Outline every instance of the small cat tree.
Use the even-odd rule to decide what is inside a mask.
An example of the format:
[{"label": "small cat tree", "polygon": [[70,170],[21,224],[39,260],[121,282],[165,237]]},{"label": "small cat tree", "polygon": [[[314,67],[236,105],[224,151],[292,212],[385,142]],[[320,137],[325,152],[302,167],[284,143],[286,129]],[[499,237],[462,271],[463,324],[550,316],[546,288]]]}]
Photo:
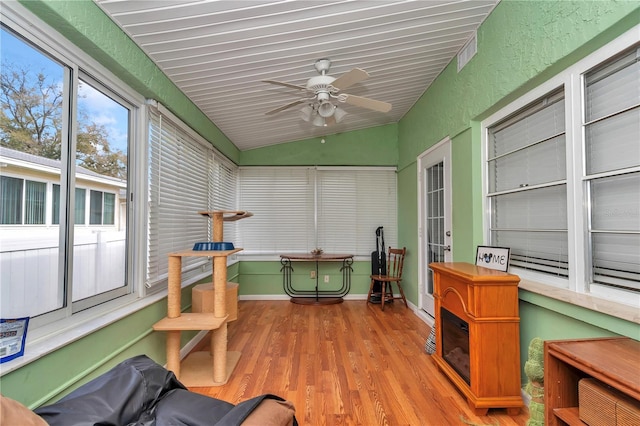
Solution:
[{"label": "small cat tree", "polygon": [[[227,352],[227,320],[226,301],[227,267],[226,260],[228,256],[242,250],[235,248],[229,250],[189,250],[168,254],[168,303],[167,316],[153,325],[154,330],[167,332],[166,348],[167,352],[167,369],[172,371],[185,386],[220,386],[227,382],[240,357],[240,352]],[[183,257],[213,257],[213,275],[214,305],[213,312],[181,313],[181,262]],[[193,352],[180,362],[180,333],[187,330],[211,330],[211,351]],[[251,213],[244,211],[207,211],[198,213],[211,218],[212,242],[223,242],[223,222],[237,220],[251,216]]]}]

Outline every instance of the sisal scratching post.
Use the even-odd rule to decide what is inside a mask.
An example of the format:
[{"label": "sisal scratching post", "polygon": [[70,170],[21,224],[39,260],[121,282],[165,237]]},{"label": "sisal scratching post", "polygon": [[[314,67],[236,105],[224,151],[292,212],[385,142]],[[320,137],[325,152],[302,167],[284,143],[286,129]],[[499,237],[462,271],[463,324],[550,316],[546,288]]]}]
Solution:
[{"label": "sisal scratching post", "polygon": [[181,314],[181,257],[177,256],[169,256],[168,261],[169,270],[168,281],[168,315],[167,313],[168,318],[178,318]]},{"label": "sisal scratching post", "polygon": [[212,242],[223,242],[223,212],[214,212],[211,217],[212,227]]},{"label": "sisal scratching post", "polygon": [[[168,291],[167,304],[168,302],[167,316],[170,318],[178,318],[181,314],[181,257],[173,256],[169,256],[168,260],[169,264]],[[169,331],[167,335],[166,345],[167,349],[167,368],[179,378],[180,372],[180,331]]]},{"label": "sisal scratching post", "polygon": [[166,339],[167,361],[167,369],[171,371],[179,378],[180,374],[180,331],[168,331]]},{"label": "sisal scratching post", "polygon": [[227,379],[227,326],[226,321],[221,327],[213,331],[213,335],[212,339],[213,343],[213,376],[214,382],[221,383],[225,383]]},{"label": "sisal scratching post", "polygon": [[227,315],[226,308],[226,282],[227,278],[226,261],[226,257],[214,257],[213,274],[214,300],[214,316],[218,319]]}]

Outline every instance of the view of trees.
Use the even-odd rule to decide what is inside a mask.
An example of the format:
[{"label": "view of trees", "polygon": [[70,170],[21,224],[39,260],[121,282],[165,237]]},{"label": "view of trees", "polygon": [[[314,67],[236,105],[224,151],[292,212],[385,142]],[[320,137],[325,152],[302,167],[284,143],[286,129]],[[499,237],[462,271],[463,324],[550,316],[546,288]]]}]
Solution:
[{"label": "view of trees", "polygon": [[[0,81],[0,145],[34,155],[57,160],[61,160],[61,145],[63,88],[60,82],[54,81],[42,72],[35,72],[26,67],[20,67],[10,64],[3,63]],[[109,131],[106,126],[94,122],[85,111],[80,110],[76,115],[78,127],[77,131],[76,164],[82,167],[100,174],[122,179],[126,179],[126,153],[120,150],[111,148]]]}]

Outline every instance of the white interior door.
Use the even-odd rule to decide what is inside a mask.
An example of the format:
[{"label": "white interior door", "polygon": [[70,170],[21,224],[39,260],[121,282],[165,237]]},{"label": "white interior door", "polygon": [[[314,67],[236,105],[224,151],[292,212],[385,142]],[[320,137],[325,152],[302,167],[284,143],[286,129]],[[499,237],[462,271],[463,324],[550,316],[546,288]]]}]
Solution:
[{"label": "white interior door", "polygon": [[452,250],[451,189],[451,140],[447,138],[434,147],[426,151],[418,159],[418,189],[419,221],[420,291],[420,307],[428,314],[434,318],[433,279],[433,274],[428,265],[432,262],[452,262]]}]

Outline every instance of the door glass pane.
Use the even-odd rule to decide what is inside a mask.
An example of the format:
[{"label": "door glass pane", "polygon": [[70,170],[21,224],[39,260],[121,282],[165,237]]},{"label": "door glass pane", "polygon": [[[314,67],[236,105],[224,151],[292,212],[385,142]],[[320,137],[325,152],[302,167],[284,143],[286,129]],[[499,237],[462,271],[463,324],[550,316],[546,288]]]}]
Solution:
[{"label": "door glass pane", "polygon": [[[426,266],[433,262],[441,262],[445,261],[445,257],[444,244],[445,240],[444,231],[444,162],[441,162],[426,169],[426,198],[427,205],[425,206],[427,231],[426,229],[426,242],[427,246],[426,251]],[[426,294],[433,294],[433,273],[431,269],[427,267]]]},{"label": "door glass pane", "polygon": [[427,213],[427,263],[444,261],[444,244],[445,240],[444,235],[444,178],[443,174],[444,170],[444,163],[442,162],[428,168],[426,173],[427,179],[426,188],[427,186],[427,205],[425,210]]}]

